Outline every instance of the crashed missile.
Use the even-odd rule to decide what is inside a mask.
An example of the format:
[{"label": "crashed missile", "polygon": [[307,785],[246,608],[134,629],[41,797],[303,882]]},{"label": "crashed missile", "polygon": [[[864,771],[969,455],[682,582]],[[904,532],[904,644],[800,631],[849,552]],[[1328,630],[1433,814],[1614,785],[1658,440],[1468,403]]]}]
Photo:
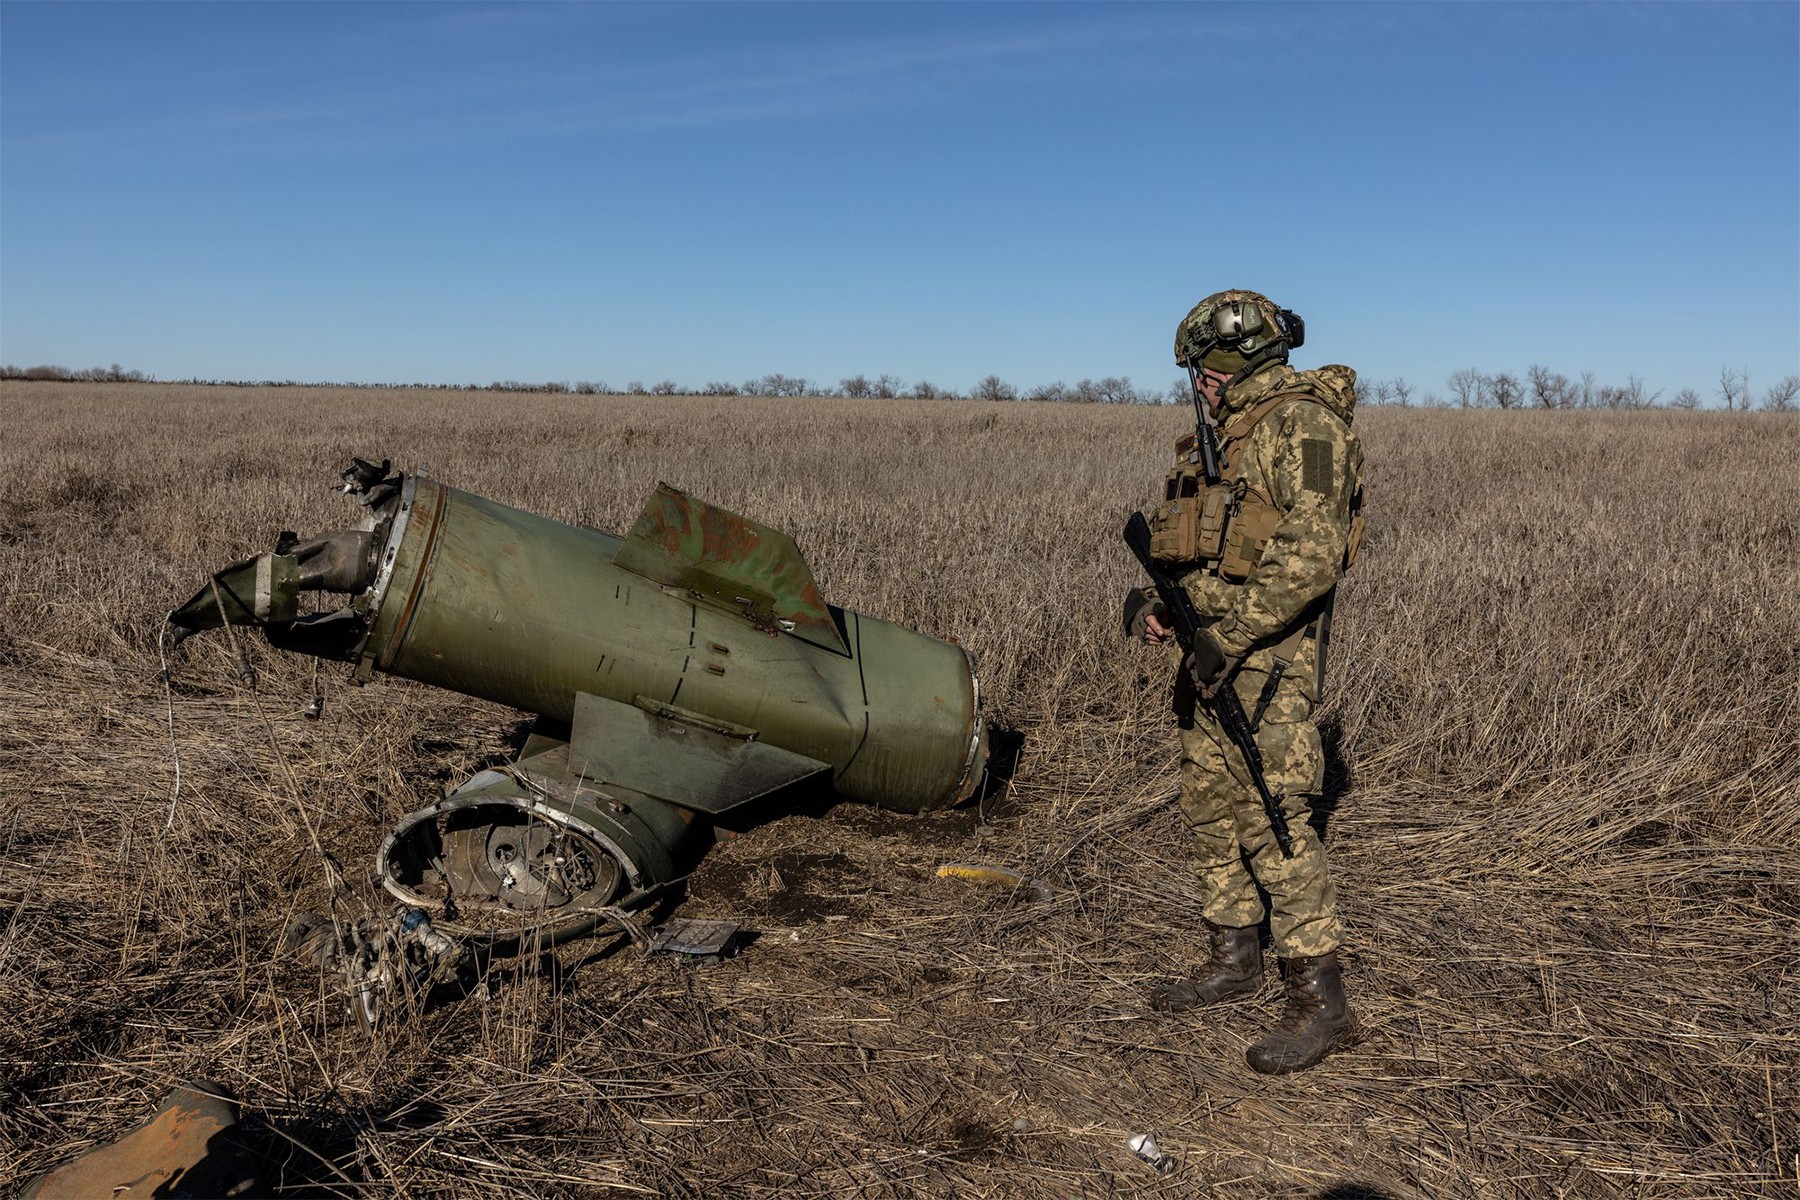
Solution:
[{"label": "crashed missile", "polygon": [[[223,569],[169,617],[172,644],[225,624],[257,627],[279,649],[353,663],[357,682],[384,672],[514,707],[539,716],[518,762],[474,775],[439,802],[405,817],[377,852],[376,879],[400,901],[432,910],[440,927],[459,934],[493,932],[496,914],[518,925],[565,927],[603,905],[638,902],[679,875],[696,826],[786,789],[825,784],[847,799],[915,813],[962,803],[977,792],[988,755],[977,680],[964,650],[880,619],[826,604],[792,538],[660,484],[625,538],[560,523],[410,474],[356,459],[341,487],[365,509],[359,526],[306,539],[283,533],[273,551]],[[301,613],[306,592],[344,595],[348,602],[327,612]]]}]

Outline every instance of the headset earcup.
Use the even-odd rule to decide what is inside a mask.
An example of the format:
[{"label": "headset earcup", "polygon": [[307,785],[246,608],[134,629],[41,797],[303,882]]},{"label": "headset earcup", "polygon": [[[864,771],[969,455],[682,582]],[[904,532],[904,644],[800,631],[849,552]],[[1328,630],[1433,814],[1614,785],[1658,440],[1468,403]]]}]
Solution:
[{"label": "headset earcup", "polygon": [[1287,339],[1290,349],[1298,348],[1303,345],[1305,338],[1305,322],[1299,314],[1291,310],[1282,309],[1281,315],[1287,330]]}]

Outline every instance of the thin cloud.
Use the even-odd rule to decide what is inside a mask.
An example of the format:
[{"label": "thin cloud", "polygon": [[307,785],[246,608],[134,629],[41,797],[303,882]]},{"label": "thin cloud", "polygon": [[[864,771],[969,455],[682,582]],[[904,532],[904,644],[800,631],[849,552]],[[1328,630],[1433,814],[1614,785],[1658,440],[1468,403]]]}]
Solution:
[{"label": "thin cloud", "polygon": [[[416,144],[466,137],[472,131],[519,136],[566,136],[599,131],[800,121],[849,112],[898,111],[952,101],[974,89],[1005,85],[1040,87],[1050,78],[1097,77],[1144,69],[1146,59],[1166,58],[1172,23],[1165,16],[1134,13],[1041,27],[1030,33],[913,35],[898,38],[861,35],[720,52],[683,53],[651,61],[611,58],[631,51],[602,46],[579,70],[543,57],[542,40],[511,35],[593,28],[560,7],[461,10],[351,35],[364,48],[426,38],[466,40],[507,32],[483,58],[454,65],[432,61],[433,79],[419,78],[429,54],[407,69],[404,55],[380,85],[318,93],[312,63],[288,78],[231,65],[205,81],[187,77],[184,97],[263,93],[251,104],[187,103],[160,115],[137,115],[98,126],[69,115],[66,124],[7,138],[16,148],[178,137],[184,134],[246,135],[238,149],[264,153],[404,140]],[[1179,38],[1239,35],[1203,13]]]},{"label": "thin cloud", "polygon": [[642,68],[607,81],[614,85],[598,96],[591,89],[558,99],[557,108],[531,114],[565,133],[602,127],[697,126],[814,118],[842,112],[908,108],[949,99],[973,88],[1003,82],[1042,85],[1045,60],[1065,59],[1065,72],[1101,78],[1139,60],[1128,51],[1154,49],[1168,33],[1166,22],[1136,18],[1062,26],[1035,33],[965,38],[849,39],[788,49],[776,57],[763,52],[684,58]]}]

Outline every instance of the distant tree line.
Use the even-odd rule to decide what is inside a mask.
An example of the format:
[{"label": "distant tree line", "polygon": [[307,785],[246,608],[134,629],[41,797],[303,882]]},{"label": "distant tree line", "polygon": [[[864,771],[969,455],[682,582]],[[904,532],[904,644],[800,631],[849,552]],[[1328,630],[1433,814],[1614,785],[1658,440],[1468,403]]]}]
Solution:
[{"label": "distant tree line", "polygon": [[[1521,375],[1506,370],[1488,374],[1470,367],[1453,372],[1446,381],[1447,393],[1425,392],[1422,396],[1405,378],[1359,380],[1359,400],[1364,404],[1432,407],[1571,410],[1576,409],[1641,409],[1660,406],[1679,409],[1697,409],[1704,403],[1697,390],[1685,387],[1664,401],[1661,391],[1649,391],[1640,377],[1628,376],[1624,385],[1599,383],[1591,370],[1574,378],[1534,363]],[[1747,411],[1753,406],[1749,369],[1722,368],[1713,395],[1726,411]],[[1793,411],[1800,406],[1800,376],[1788,375],[1765,390],[1756,406],[1766,411]]]},{"label": "distant tree line", "polygon": [[714,381],[692,390],[667,380],[647,387],[640,381],[631,381],[619,390],[601,382],[580,382],[572,386],[553,384],[535,386],[511,383],[492,385],[501,390],[572,391],[579,394],[688,395],[765,397],[780,396],[837,396],[854,399],[909,399],[1148,404],[1186,401],[1188,384],[1182,380],[1179,393],[1168,394],[1134,387],[1128,377],[1108,377],[1098,381],[1084,379],[1073,385],[1059,382],[1022,390],[991,373],[963,392],[924,381],[909,383],[889,373],[871,377],[861,374],[840,379],[835,389],[814,380],[776,373],[737,383]]},{"label": "distant tree line", "polygon": [[78,382],[147,382],[151,379],[142,372],[126,370],[116,363],[109,367],[72,370],[64,367],[47,365],[22,368],[10,365],[0,366],[0,379],[15,379]]},{"label": "distant tree line", "polygon": [[[736,383],[713,381],[696,388],[665,380],[650,385],[634,379],[619,387],[597,380],[531,382],[501,379],[487,384],[372,383],[325,381],[204,379],[192,378],[169,380],[169,384],[273,388],[316,387],[482,391],[538,394],[783,397],[838,396],[857,399],[920,399],[1132,404],[1156,404],[1187,401],[1187,384],[1184,379],[1167,396],[1155,390],[1135,388],[1128,377],[1107,377],[1097,381],[1086,378],[1073,385],[1059,382],[1022,390],[991,373],[964,392],[923,381],[908,384],[897,376],[883,374],[871,379],[863,374],[841,379],[836,389],[804,377],[773,373]],[[78,371],[56,366],[0,367],[0,379],[76,381],[155,382],[154,377],[135,371],[126,371],[117,366]]]},{"label": "distant tree line", "polygon": [[[1187,378],[1179,378],[1165,391],[1134,386],[1128,376],[1083,379],[1072,385],[1060,381],[1022,389],[991,373],[962,392],[921,380],[910,384],[891,374],[843,377],[835,389],[804,377],[773,373],[736,383],[714,381],[693,389],[667,379],[648,385],[636,379],[616,388],[603,381],[499,382],[457,385],[178,378],[173,384],[251,387],[322,387],[483,391],[540,394],[775,397],[838,396],[855,399],[910,399],[1149,405],[1189,403],[1192,394]],[[1684,388],[1665,400],[1634,375],[1621,384],[1599,383],[1591,370],[1573,378],[1535,363],[1522,374],[1504,370],[1490,374],[1468,367],[1448,376],[1445,392],[1420,392],[1404,378],[1364,378],[1357,384],[1360,403],[1381,406],[1452,408],[1637,409],[1656,407],[1696,409],[1705,403],[1696,389]],[[1754,396],[1748,369],[1724,367],[1711,394],[1726,411],[1793,411],[1800,406],[1800,376],[1788,375]],[[0,379],[82,382],[155,382],[154,377],[114,365],[77,371],[58,366],[0,366]]]}]

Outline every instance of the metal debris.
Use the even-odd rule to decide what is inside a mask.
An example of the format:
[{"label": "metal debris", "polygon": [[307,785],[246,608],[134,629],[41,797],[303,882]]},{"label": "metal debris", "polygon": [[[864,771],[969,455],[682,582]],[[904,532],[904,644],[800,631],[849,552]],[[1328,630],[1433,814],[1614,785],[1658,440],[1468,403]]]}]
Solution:
[{"label": "metal debris", "polygon": [[1175,1168],[1175,1159],[1161,1149],[1151,1133],[1140,1133],[1126,1140],[1126,1146],[1137,1157],[1148,1164],[1160,1174],[1166,1174]]},{"label": "metal debris", "polygon": [[740,927],[737,923],[720,920],[682,918],[671,921],[658,930],[651,940],[649,953],[665,952],[700,958],[721,958],[725,955]]},{"label": "metal debris", "polygon": [[1004,868],[965,864],[953,863],[940,866],[936,873],[939,878],[958,878],[978,882],[1003,885],[1015,888],[1028,888],[1036,892],[1039,899],[1048,900],[1054,896],[1051,888],[1040,880],[1023,876],[1020,872]]}]

